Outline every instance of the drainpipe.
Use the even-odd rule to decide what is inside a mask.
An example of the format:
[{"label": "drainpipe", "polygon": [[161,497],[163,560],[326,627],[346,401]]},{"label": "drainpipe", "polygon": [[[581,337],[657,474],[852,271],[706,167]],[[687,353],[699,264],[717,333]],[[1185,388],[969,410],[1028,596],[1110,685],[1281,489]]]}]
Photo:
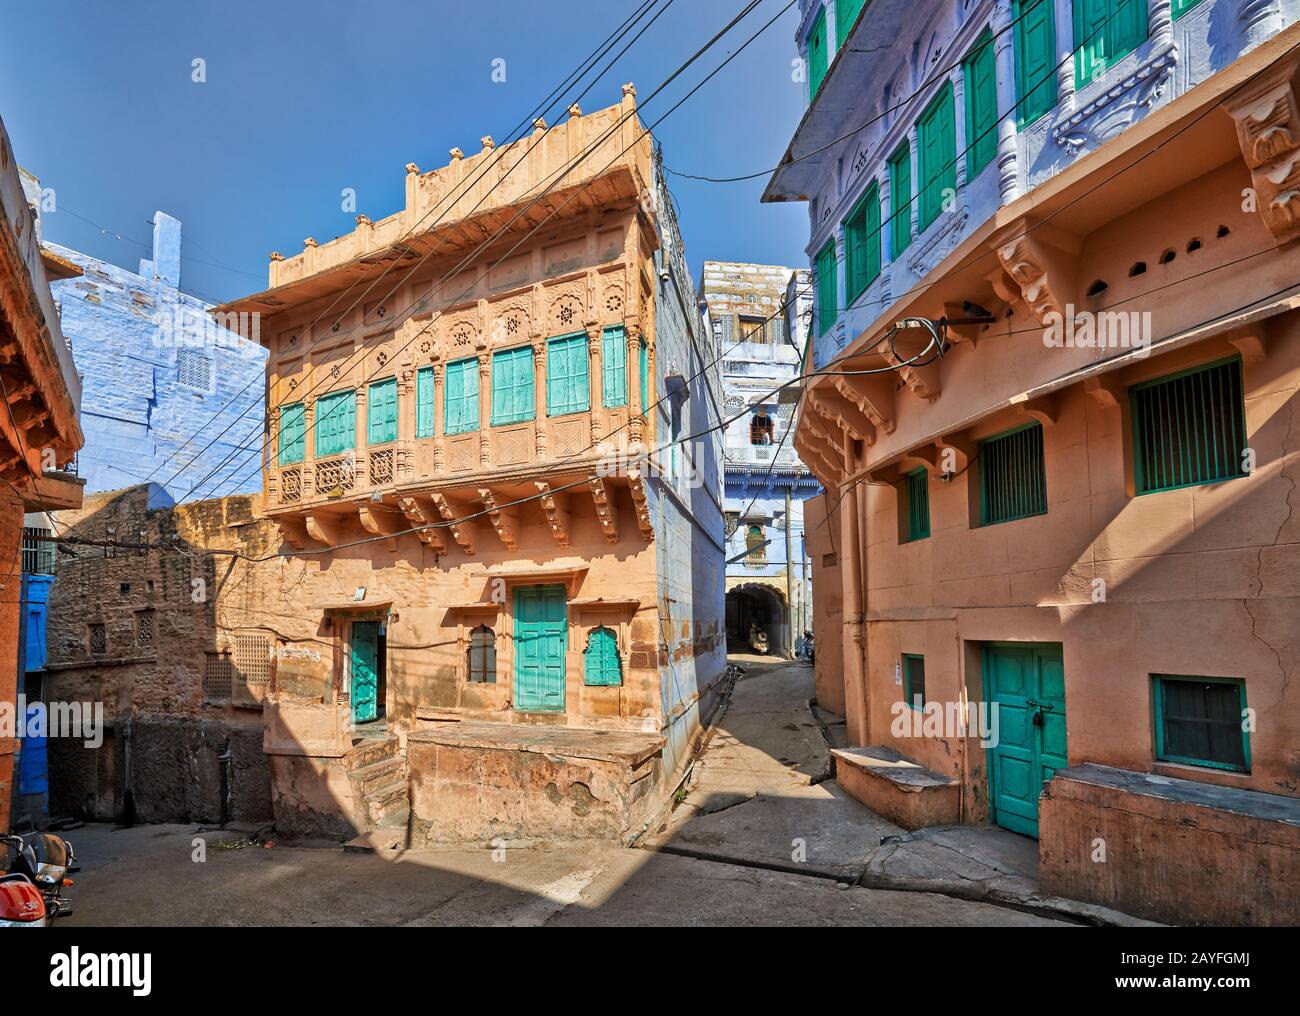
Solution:
[{"label": "drainpipe", "polygon": [[788,658],[794,659],[793,649],[795,642],[794,634],[795,614],[793,595],[793,572],[791,526],[791,514],[792,502],[790,490],[787,486],[785,493],[785,516],[784,521],[786,589],[787,599],[786,624],[787,634],[785,650]]},{"label": "drainpipe", "polygon": [[[863,606],[860,559],[861,555],[856,495],[845,497],[840,501],[841,567],[843,634],[841,643],[847,730],[850,744],[864,746],[869,742],[865,719],[865,694],[862,652]],[[832,492],[828,490],[825,496],[830,497]]]}]

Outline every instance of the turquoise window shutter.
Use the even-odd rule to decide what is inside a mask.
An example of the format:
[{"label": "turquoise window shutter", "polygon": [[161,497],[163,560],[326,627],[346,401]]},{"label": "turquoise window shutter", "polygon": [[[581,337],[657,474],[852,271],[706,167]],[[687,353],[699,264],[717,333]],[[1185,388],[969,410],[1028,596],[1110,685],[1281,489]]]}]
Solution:
[{"label": "turquoise window shutter", "polygon": [[334,455],[355,448],[355,392],[350,390],[328,394],[316,401],[315,435],[315,453],[317,457]]},{"label": "turquoise window shutter", "polygon": [[837,0],[836,7],[836,43],[838,48],[842,49],[853,26],[867,0]]},{"label": "turquoise window shutter", "polygon": [[584,681],[587,686],[616,686],[622,684],[622,671],[616,636],[613,630],[607,627],[601,627],[593,630],[589,638],[587,647],[584,653]]},{"label": "turquoise window shutter", "polygon": [[956,190],[955,143],[955,107],[952,86],[947,83],[927,108],[918,122],[918,138],[920,149],[920,173],[922,184],[920,199],[920,229],[924,230],[935,221],[943,210],[945,192]]},{"label": "turquoise window shutter", "polygon": [[396,440],[398,428],[398,403],[396,378],[390,378],[370,385],[368,390],[367,411],[367,445],[377,445]]},{"label": "turquoise window shutter", "polygon": [[305,406],[301,403],[281,407],[279,417],[278,464],[282,466],[303,461],[305,454]]},{"label": "turquoise window shutter", "polygon": [[1074,0],[1075,43],[1078,48],[1078,58],[1076,62],[1076,86],[1082,88],[1146,40],[1148,32],[1148,5],[1145,0]]},{"label": "turquoise window shutter", "polygon": [[499,352],[493,355],[492,370],[492,425],[500,425],[530,420],[535,417],[535,400],[533,370],[533,353],[531,347],[526,346]]},{"label": "turquoise window shutter", "polygon": [[651,395],[648,376],[648,344],[644,338],[639,341],[639,377],[641,400],[641,407],[643,412],[649,408]]},{"label": "turquoise window shutter", "polygon": [[817,256],[816,262],[817,276],[817,308],[818,334],[825,334],[834,326],[838,318],[838,302],[836,273],[837,265],[834,239],[825,244]]},{"label": "turquoise window shutter", "polygon": [[[1031,123],[1052,109],[1056,104],[1058,95],[1056,68],[1057,60],[1054,4],[1046,0],[1017,0],[1014,6],[1014,38],[1018,119],[1022,126]],[[1093,0],[1075,0],[1076,8]],[[1076,46],[1082,39],[1076,26]],[[1080,53],[1080,68],[1084,61]]]},{"label": "turquoise window shutter", "polygon": [[997,91],[995,69],[995,55],[990,31],[986,29],[964,62],[964,73],[968,154],[968,179],[973,179],[995,158],[997,145]]},{"label": "turquoise window shutter", "polygon": [[626,361],[626,339],[624,327],[605,328],[602,338],[602,403],[607,408],[626,406],[628,402]]},{"label": "turquoise window shutter", "polygon": [[479,424],[478,379],[478,361],[472,357],[449,363],[446,368],[444,427],[445,433],[449,435],[476,430]]},{"label": "turquoise window shutter", "polygon": [[810,100],[815,98],[828,69],[827,26],[825,7],[818,14],[808,35],[807,48],[807,58],[810,89]]},{"label": "turquoise window shutter", "polygon": [[889,162],[891,208],[890,215],[891,257],[896,259],[906,250],[911,240],[911,212],[912,190],[911,155],[909,143],[905,140]]},{"label": "turquoise window shutter", "polygon": [[423,438],[432,436],[434,432],[434,384],[433,367],[428,366],[417,369],[416,398],[416,438]]},{"label": "turquoise window shutter", "polygon": [[847,286],[846,303],[852,304],[880,274],[881,267],[880,246],[880,207],[878,185],[873,182],[846,221],[846,243],[848,262],[846,274]]},{"label": "turquoise window shutter", "polygon": [[588,410],[590,406],[587,337],[583,332],[550,340],[547,350],[547,412],[550,417]]}]

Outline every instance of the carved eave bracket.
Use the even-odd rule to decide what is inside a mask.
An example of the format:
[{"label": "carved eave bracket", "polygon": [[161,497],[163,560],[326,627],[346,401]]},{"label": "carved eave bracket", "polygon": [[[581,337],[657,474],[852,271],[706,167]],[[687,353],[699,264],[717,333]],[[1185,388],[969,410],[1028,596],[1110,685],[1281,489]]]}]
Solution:
[{"label": "carved eave bracket", "polygon": [[450,501],[446,496],[440,493],[434,493],[431,498],[442,519],[449,523],[448,527],[455,541],[466,554],[473,555],[475,552],[472,520],[466,519],[471,512],[467,509]]},{"label": "carved eave bracket", "polygon": [[447,545],[440,529],[432,527],[439,520],[432,502],[413,496],[404,496],[399,499],[398,504],[410,528],[415,528],[417,538],[438,554],[446,553]]},{"label": "carved eave bracket", "polygon": [[366,532],[376,536],[388,537],[387,545],[390,552],[395,552],[397,548],[396,536],[407,528],[402,514],[385,508],[367,503],[358,506],[358,515],[361,526]]},{"label": "carved eave bracket", "polygon": [[619,533],[617,517],[617,509],[612,498],[612,489],[606,483],[604,479],[598,476],[592,476],[589,481],[598,519],[607,542],[615,545],[619,540]]},{"label": "carved eave bracket", "polygon": [[1017,299],[1041,325],[1048,325],[1049,314],[1064,318],[1066,307],[1073,302],[1077,259],[1081,246],[1078,239],[1056,228],[1022,219],[1005,228],[992,242],[992,246],[1005,273],[1015,285]]},{"label": "carved eave bracket", "polygon": [[344,542],[343,529],[343,520],[337,515],[309,512],[305,518],[306,533],[315,541],[331,547],[335,547]]},{"label": "carved eave bracket", "polygon": [[281,515],[274,518],[275,523],[279,529],[282,541],[295,550],[304,550],[310,541],[304,518],[296,515]]},{"label": "carved eave bracket", "polygon": [[517,550],[518,544],[518,510],[499,507],[496,496],[490,488],[480,488],[478,492],[480,500],[487,511],[492,527],[505,548],[512,551]]},{"label": "carved eave bracket", "polygon": [[875,426],[858,405],[849,400],[829,386],[825,386],[809,393],[815,408],[824,417],[832,421],[856,440],[864,442],[867,446],[874,445],[876,438]]},{"label": "carved eave bracket", "polygon": [[1252,328],[1245,328],[1235,331],[1228,336],[1228,341],[1240,352],[1244,365],[1252,365],[1262,362],[1267,356],[1266,337],[1262,323]]},{"label": "carved eave bracket", "polygon": [[1298,60],[1293,58],[1276,65],[1254,80],[1249,87],[1223,102],[1223,107],[1234,121],[1243,158],[1251,174],[1259,213],[1278,244],[1300,237],[1300,114],[1294,84]]},{"label": "carved eave bracket", "polygon": [[534,481],[539,494],[539,501],[546,516],[551,534],[559,547],[571,547],[571,514],[567,494],[553,492],[549,483],[541,481]]},{"label": "carved eave bracket", "polygon": [[877,430],[887,435],[893,433],[895,428],[895,385],[893,374],[846,376],[834,378],[834,385],[841,395],[856,406]]},{"label": "carved eave bracket", "polygon": [[1124,397],[1124,387],[1117,382],[1113,375],[1103,375],[1086,378],[1084,382],[1085,393],[1094,400],[1097,405],[1105,409],[1119,408],[1121,401]]},{"label": "carved eave bracket", "polygon": [[1061,396],[1059,392],[1054,392],[1030,398],[1025,397],[1013,402],[1016,411],[1029,419],[1037,421],[1045,426],[1050,426],[1055,424],[1059,418],[1060,412]]},{"label": "carved eave bracket", "polygon": [[634,470],[629,477],[629,492],[633,501],[634,509],[639,529],[647,541],[653,541],[655,536],[650,510],[648,494],[644,478],[639,471]]}]

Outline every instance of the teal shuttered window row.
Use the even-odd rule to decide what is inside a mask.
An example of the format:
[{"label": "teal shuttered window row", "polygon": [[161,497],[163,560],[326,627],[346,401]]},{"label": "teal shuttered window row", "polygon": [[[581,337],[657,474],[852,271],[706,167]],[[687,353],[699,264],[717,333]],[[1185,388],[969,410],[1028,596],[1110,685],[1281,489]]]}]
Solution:
[{"label": "teal shuttered window row", "polygon": [[980,525],[990,525],[1047,513],[1047,502],[1042,424],[1036,422],[981,442],[978,453],[978,467],[980,502]]},{"label": "teal shuttered window row", "polygon": [[1135,490],[1138,495],[1239,478],[1247,475],[1245,468],[1246,437],[1241,360],[1232,358],[1131,387],[1130,394]]},{"label": "teal shuttered window row", "polygon": [[546,353],[547,391],[547,416],[556,416],[586,411],[590,408],[590,395],[587,338],[585,332],[551,339],[548,343]]},{"label": "teal shuttered window row", "polygon": [[445,434],[451,435],[477,430],[479,426],[479,374],[477,358],[471,357],[448,363],[446,369],[444,423]]},{"label": "teal shuttered window row", "polygon": [[491,423],[495,426],[535,419],[535,408],[533,351],[529,346],[495,352],[491,365]]},{"label": "teal shuttered window row", "polygon": [[372,446],[395,441],[398,435],[398,399],[396,377],[370,384],[367,394],[367,445]]},{"label": "teal shuttered window row", "polygon": [[355,417],[356,399],[354,391],[349,390],[328,394],[315,401],[314,452],[317,457],[335,455],[355,448]]},{"label": "teal shuttered window row", "polygon": [[621,661],[615,632],[607,627],[598,627],[591,632],[584,654],[584,683],[588,686],[621,686],[623,678]]},{"label": "teal shuttered window row", "polygon": [[279,413],[279,431],[277,464],[282,466],[302,462],[305,457],[305,406],[302,402],[282,407]]},{"label": "teal shuttered window row", "polygon": [[1245,681],[1232,678],[1162,675],[1153,675],[1153,697],[1156,758],[1163,761],[1241,772],[1250,772],[1250,758]]}]

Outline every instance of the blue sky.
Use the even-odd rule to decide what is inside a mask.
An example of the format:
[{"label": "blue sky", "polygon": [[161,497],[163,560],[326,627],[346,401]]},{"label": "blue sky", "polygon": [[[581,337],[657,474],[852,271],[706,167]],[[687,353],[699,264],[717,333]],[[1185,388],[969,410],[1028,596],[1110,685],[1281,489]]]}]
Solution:
[{"label": "blue sky", "polygon": [[[184,226],[183,288],[212,300],[264,289],[269,251],[297,252],[308,234],[322,242],[352,229],[354,214],[340,209],[342,188],[355,188],[358,211],[377,219],[401,208],[406,162],[428,169],[445,164],[449,147],[477,152],[482,134],[504,137],[638,5],[632,0],[532,0],[317,2],[88,2],[28,7],[23,32],[6,32],[0,43],[0,109],[20,162],[54,190],[59,211],[44,218],[45,238],[135,270],[152,233],[148,220],[157,207],[182,219]],[[802,86],[792,81],[796,5],[655,131],[669,167],[688,173],[728,176],[771,168],[780,157],[802,111]],[[680,207],[690,266],[696,277],[705,258],[803,265],[807,228],[805,205],[760,205],[763,180],[716,185],[669,177]],[[742,0],[677,0],[581,102],[587,111],[616,103],[624,81],[634,81],[641,100],[740,9]],[[661,114],[788,2],[764,0],[757,10],[641,113],[648,122]],[[206,61],[206,83],[191,81],[193,59]],[[493,59],[505,60],[505,83],[492,82]]]}]

